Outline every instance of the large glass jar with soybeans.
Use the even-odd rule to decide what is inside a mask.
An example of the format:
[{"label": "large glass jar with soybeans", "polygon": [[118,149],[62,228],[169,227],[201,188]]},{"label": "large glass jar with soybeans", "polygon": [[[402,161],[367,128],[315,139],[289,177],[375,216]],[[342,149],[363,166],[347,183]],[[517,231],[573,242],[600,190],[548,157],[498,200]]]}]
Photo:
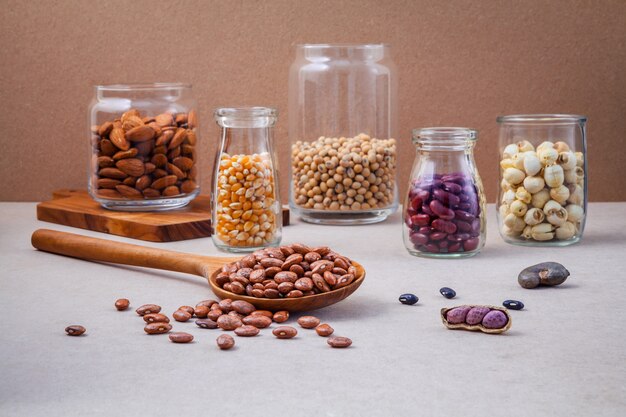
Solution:
[{"label": "large glass jar with soybeans", "polygon": [[500,154],[500,190],[497,204],[500,234],[507,243],[535,246],[563,246],[578,242],[583,237],[587,208],[586,117],[577,115],[542,114],[538,115],[514,115],[498,117]]},{"label": "large glass jar with soybeans", "polygon": [[215,111],[215,120],[220,127],[221,141],[216,158],[212,183],[212,240],[219,249],[231,252],[250,252],[260,248],[279,245],[281,239],[282,225],[282,212],[279,191],[277,166],[273,146],[273,129],[277,119],[276,109],[261,107],[243,107],[241,108],[220,108]]},{"label": "large glass jar with soybeans", "polygon": [[291,142],[291,165],[290,208],[306,222],[325,224],[362,224],[383,221],[398,208],[398,200],[396,182],[396,104],[397,90],[396,69],[391,59],[389,46],[382,44],[305,44],[296,46],[296,57],[290,69],[289,84],[289,134]]},{"label": "large glass jar with soybeans", "polygon": [[154,83],[156,84],[100,85],[95,87],[95,96],[88,111],[91,129],[89,179],[89,194],[104,207],[112,210],[139,211],[174,209],[188,204],[199,192],[199,179],[197,165],[198,122],[196,112],[196,103],[190,85],[177,83]]}]

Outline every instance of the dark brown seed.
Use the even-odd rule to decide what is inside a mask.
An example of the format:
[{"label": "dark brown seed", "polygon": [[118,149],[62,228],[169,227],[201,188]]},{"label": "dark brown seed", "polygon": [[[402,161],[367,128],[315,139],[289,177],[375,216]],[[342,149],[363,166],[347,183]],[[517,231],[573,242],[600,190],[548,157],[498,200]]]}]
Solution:
[{"label": "dark brown seed", "polygon": [[206,318],[208,313],[209,313],[209,307],[203,306],[196,306],[194,310],[194,313],[196,317],[201,318]]},{"label": "dark brown seed", "polygon": [[242,320],[243,324],[247,325],[251,325],[258,328],[266,328],[270,326],[272,322],[272,319],[266,316],[262,315],[249,315],[251,316],[244,317]]},{"label": "dark brown seed", "polygon": [[295,285],[291,282],[283,282],[279,284],[277,288],[280,293],[285,294],[286,294],[293,290],[294,286]]},{"label": "dark brown seed", "polygon": [[350,339],[346,337],[336,336],[332,336],[328,338],[327,342],[331,347],[336,348],[344,348],[349,347],[352,343],[351,339]]},{"label": "dark brown seed", "polygon": [[180,310],[182,310],[187,312],[191,315],[193,316],[195,312],[193,307],[189,306],[181,306],[177,309]]},{"label": "dark brown seed", "polygon": [[301,291],[307,291],[312,290],[314,285],[312,280],[309,278],[304,277],[299,279],[295,282],[295,288]]},{"label": "dark brown seed", "polygon": [[303,297],[304,295],[304,293],[302,291],[298,290],[292,290],[285,295],[285,298],[296,298]]},{"label": "dark brown seed", "polygon": [[279,259],[270,257],[265,258],[261,259],[260,264],[265,268],[277,268],[280,272],[282,269],[283,261]]},{"label": "dark brown seed", "polygon": [[209,308],[213,305],[217,303],[217,301],[216,300],[208,299],[209,300],[204,300],[196,304],[196,307],[201,306],[205,306]]},{"label": "dark brown seed", "polygon": [[231,303],[231,308],[235,311],[241,314],[246,315],[251,314],[256,308],[254,305],[246,301],[240,300],[236,300]]},{"label": "dark brown seed", "polygon": [[304,256],[304,260],[305,260],[310,263],[316,262],[317,261],[321,259],[322,257],[319,253],[315,252],[309,252]]},{"label": "dark brown seed", "polygon": [[291,245],[292,250],[294,250],[294,252],[298,253],[304,256],[305,255],[309,252],[311,252],[311,248],[308,247],[308,246],[298,243],[296,243]]},{"label": "dark brown seed", "polygon": [[253,289],[251,292],[252,296],[258,298],[263,298],[265,297],[264,292],[264,290],[258,289]]},{"label": "dark brown seed", "polygon": [[288,320],[289,318],[289,312],[287,311],[279,311],[273,314],[273,321],[277,323],[282,323]]},{"label": "dark brown seed", "polygon": [[293,266],[298,264],[303,261],[303,256],[300,254],[295,254],[295,253],[287,257],[282,266],[282,269],[286,271],[291,269],[290,268]]},{"label": "dark brown seed", "polygon": [[118,311],[122,311],[128,309],[130,304],[129,300],[124,298],[123,298],[116,300],[115,307]]},{"label": "dark brown seed", "polygon": [[207,318],[212,319],[210,320],[216,321],[222,314],[223,316],[223,312],[221,309],[217,308],[215,309],[211,309],[207,315]]},{"label": "dark brown seed", "polygon": [[321,337],[326,337],[330,335],[334,332],[334,330],[330,325],[326,324],[319,324],[315,329],[318,335],[323,336]]},{"label": "dark brown seed", "polygon": [[173,313],[173,317],[176,321],[181,322],[185,322],[191,319],[192,315],[188,312],[184,310],[178,310]]},{"label": "dark brown seed", "polygon": [[85,333],[86,330],[84,326],[79,325],[72,325],[65,328],[65,333],[66,331],[67,335],[74,336],[79,336]]},{"label": "dark brown seed", "polygon": [[295,283],[295,282],[298,278],[297,274],[293,272],[289,271],[281,271],[274,276],[274,280],[279,284],[284,282],[288,282]]},{"label": "dark brown seed", "polygon": [[323,275],[323,277],[327,284],[332,287],[336,285],[337,281],[337,277],[330,271],[325,271]]},{"label": "dark brown seed", "polygon": [[228,298],[227,298],[219,301],[219,306],[221,310],[225,313],[227,313],[232,310],[232,309],[231,305],[233,300]]},{"label": "dark brown seed", "polygon": [[172,342],[177,343],[187,343],[191,342],[195,338],[191,334],[183,332],[175,332],[169,334],[169,338]]},{"label": "dark brown seed", "polygon": [[207,318],[205,319],[200,319],[195,321],[195,324],[199,327],[206,329],[215,329],[218,327],[216,322],[213,320]]},{"label": "dark brown seed", "polygon": [[235,281],[235,282],[230,283],[230,289],[229,291],[236,294],[241,295],[245,294],[245,285],[240,282]]},{"label": "dark brown seed", "polygon": [[144,321],[147,323],[159,322],[168,323],[170,322],[169,318],[165,315],[158,313],[150,313],[152,314],[147,314],[143,316]]},{"label": "dark brown seed", "polygon": [[317,327],[320,323],[320,319],[314,316],[303,316],[297,319],[297,321],[300,326],[307,329],[311,329]]},{"label": "dark brown seed", "polygon": [[242,325],[242,324],[241,320],[237,317],[236,317],[226,314],[227,315],[222,315],[217,319],[217,323],[218,327],[224,330],[233,330]]},{"label": "dark brown seed", "polygon": [[281,339],[289,339],[295,337],[297,334],[297,330],[294,328],[290,326],[280,326],[275,329],[274,329],[272,333],[278,338]]},{"label": "dark brown seed", "polygon": [[161,334],[169,332],[172,328],[172,326],[168,323],[158,322],[154,322],[156,323],[149,323],[144,327],[144,331],[149,334]]},{"label": "dark brown seed", "polygon": [[226,350],[230,349],[235,345],[235,341],[233,337],[229,335],[225,334],[221,334],[216,340],[218,347],[222,350]]},{"label": "dark brown seed", "polygon": [[241,320],[245,317],[245,316],[233,310],[228,313],[228,315],[235,317]]},{"label": "dark brown seed", "polygon": [[161,307],[155,304],[145,304],[136,309],[136,313],[141,316],[143,316],[147,314],[155,313],[159,313],[161,311]]},{"label": "dark brown seed", "polygon": [[250,282],[255,283],[262,283],[265,278],[265,270],[263,269],[258,269],[254,270],[250,273],[249,278]]},{"label": "dark brown seed", "polygon": [[251,316],[257,316],[259,315],[267,317],[271,320],[273,317],[273,315],[274,313],[268,310],[256,310],[250,313]]},{"label": "dark brown seed", "polygon": [[263,293],[266,298],[275,299],[280,297],[280,294],[278,290],[276,289],[270,288],[263,290]]},{"label": "dark brown seed", "polygon": [[277,273],[281,272],[283,270],[279,267],[270,267],[265,269],[265,276],[266,278],[270,278],[274,277]]},{"label": "dark brown seed", "polygon": [[260,332],[259,328],[256,327],[251,325],[244,325],[239,327],[234,330],[235,334],[242,337],[250,337],[255,336]]}]

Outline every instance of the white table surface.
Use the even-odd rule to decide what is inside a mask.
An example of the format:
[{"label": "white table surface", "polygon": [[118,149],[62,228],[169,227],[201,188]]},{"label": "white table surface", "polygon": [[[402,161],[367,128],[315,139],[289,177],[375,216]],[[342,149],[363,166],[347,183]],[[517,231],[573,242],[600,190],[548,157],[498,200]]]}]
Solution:
[{"label": "white table surface", "polygon": [[[133,310],[143,303],[157,303],[170,315],[179,305],[188,305],[213,296],[205,281],[196,276],[95,263],[35,251],[30,244],[31,232],[42,227],[198,254],[219,254],[209,238],[162,244],[137,241],[36,221],[34,203],[0,203],[0,416],[332,416],[626,416],[626,203],[597,203],[590,206],[587,230],[581,243],[567,248],[524,248],[505,244],[496,232],[494,206],[489,207],[487,244],[478,256],[463,260],[429,260],[410,256],[403,247],[399,213],[380,224],[356,227],[314,226],[296,222],[284,229],[284,243],[303,242],[314,246],[326,244],[365,265],[367,277],[360,289],[345,301],[314,313],[335,328],[335,334],[349,336],[354,344],[347,350],[332,349],[313,331],[300,329],[296,339],[276,340],[268,328],[255,338],[236,338],[236,349],[221,352],[214,343],[221,330],[202,330],[193,323],[174,323],[174,330],[191,332],[196,338],[190,345],[171,344],[166,335],[150,337],[143,332],[143,321]],[[446,330],[439,319],[440,307],[474,303],[500,305],[504,299],[521,299],[527,308],[512,312],[512,329],[502,335]],[[517,275],[524,267],[543,261],[559,261],[571,271],[571,277],[560,287],[524,290],[517,283]],[[84,324],[88,335],[68,338],[63,331],[68,324]],[[414,292],[421,299],[416,306],[401,305],[396,298],[403,292]],[[112,304],[120,297],[130,298],[132,309],[117,313]],[[453,300],[444,299],[437,290],[443,286],[453,287],[459,295]]]}]

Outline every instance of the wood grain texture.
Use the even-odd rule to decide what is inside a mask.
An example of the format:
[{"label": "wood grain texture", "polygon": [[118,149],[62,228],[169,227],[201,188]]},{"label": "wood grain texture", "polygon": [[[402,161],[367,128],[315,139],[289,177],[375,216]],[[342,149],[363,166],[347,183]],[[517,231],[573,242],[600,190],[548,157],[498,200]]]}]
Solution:
[{"label": "wood grain texture", "polygon": [[0,120],[0,197],[4,201],[42,201],[53,189],[65,187],[85,188],[88,140],[87,110],[95,84],[170,81],[191,82],[199,107],[199,156],[200,184],[205,193],[209,190],[211,166],[220,138],[212,113],[218,106],[257,105],[277,107],[279,114],[275,138],[281,172],[281,197],[287,202],[290,158],[287,130],[287,82],[294,44],[324,42],[383,42],[391,44],[399,79],[398,182],[401,198],[405,190],[415,153],[409,137],[412,128],[431,126],[468,126],[479,130],[476,157],[489,202],[495,202],[499,175],[496,115],[520,113],[577,113],[589,116],[589,196],[592,201],[626,201],[626,188],[608,180],[621,171],[626,139],[626,0],[513,0],[390,0],[300,1],[286,0],[240,1],[194,0],[183,1],[113,0],[94,2],[67,0],[59,2],[4,0],[0,17],[0,37],[3,47],[3,61],[0,67],[0,90],[4,105]]},{"label": "wood grain texture", "polygon": [[225,258],[205,256],[165,250],[83,236],[75,234],[45,229],[39,229],[34,232],[31,238],[32,246],[43,251],[87,260],[137,266],[185,273],[200,276],[205,278],[213,291],[218,297],[245,300],[259,308],[273,311],[286,310],[291,312],[312,310],[321,308],[337,303],[352,294],[362,283],[365,277],[365,271],[361,264],[353,262],[358,271],[356,279],[349,286],[328,292],[299,298],[283,299],[265,299],[238,295],[221,289],[215,282],[215,278],[220,269],[224,264],[235,261],[241,258]]},{"label": "wood grain texture", "polygon": [[[207,237],[211,235],[211,218],[209,197],[202,195],[191,201],[189,205],[181,209],[159,212],[121,212],[104,209],[83,190],[60,189],[53,192],[53,199],[37,204],[37,216],[39,220],[142,240],[157,242],[165,242]],[[289,225],[289,210],[283,207],[283,225]]]}]

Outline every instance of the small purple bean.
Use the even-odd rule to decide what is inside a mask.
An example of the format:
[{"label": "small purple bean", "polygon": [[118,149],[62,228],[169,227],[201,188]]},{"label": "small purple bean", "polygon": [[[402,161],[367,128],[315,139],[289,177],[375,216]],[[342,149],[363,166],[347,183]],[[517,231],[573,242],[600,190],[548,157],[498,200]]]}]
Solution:
[{"label": "small purple bean", "polygon": [[457,242],[449,245],[448,250],[449,254],[450,253],[458,252],[461,248],[461,242]]},{"label": "small purple bean", "polygon": [[[453,222],[457,226],[457,230],[462,233],[467,233],[471,232],[472,228],[471,224],[467,222],[455,219]],[[450,232],[453,233],[455,232]]]},{"label": "small purple bean", "polygon": [[447,311],[446,316],[446,320],[451,324],[459,324],[464,323],[467,315],[471,308],[472,307],[466,306],[460,306]]},{"label": "small purple bean", "polygon": [[422,245],[426,244],[429,240],[429,236],[425,234],[412,232],[411,234],[410,232],[409,238],[414,245]]},{"label": "small purple bean", "polygon": [[455,206],[459,204],[461,199],[457,196],[453,194],[447,192],[440,189],[435,189],[433,192],[434,197],[438,200],[442,202],[444,204],[451,206]]},{"label": "small purple bean", "polygon": [[430,192],[426,190],[419,190],[418,192],[417,190],[416,196],[424,202],[428,201],[430,198]]},{"label": "small purple bean", "polygon": [[439,248],[436,244],[432,243],[430,243],[425,246],[426,251],[433,253],[437,253],[440,252]]},{"label": "small purple bean", "polygon": [[483,317],[482,324],[485,328],[492,329],[499,329],[504,328],[508,321],[508,319],[502,311],[498,310],[492,310]]},{"label": "small purple bean", "polygon": [[463,189],[459,184],[452,182],[443,182],[443,188],[444,190],[454,194],[460,194]]},{"label": "small purple bean", "polygon": [[480,241],[478,237],[473,237],[468,239],[463,243],[463,247],[465,251],[471,251],[476,250],[478,246]]},{"label": "small purple bean", "polygon": [[465,211],[461,210],[455,210],[455,218],[466,222],[470,222],[474,220],[475,216]]},{"label": "small purple bean", "polygon": [[435,232],[430,234],[430,239],[433,241],[438,241],[446,238],[447,234],[443,232]]},{"label": "small purple bean", "polygon": [[491,309],[487,307],[477,306],[479,307],[474,307],[468,312],[466,317],[465,322],[470,325],[476,325],[481,323],[483,319],[491,310]]}]

